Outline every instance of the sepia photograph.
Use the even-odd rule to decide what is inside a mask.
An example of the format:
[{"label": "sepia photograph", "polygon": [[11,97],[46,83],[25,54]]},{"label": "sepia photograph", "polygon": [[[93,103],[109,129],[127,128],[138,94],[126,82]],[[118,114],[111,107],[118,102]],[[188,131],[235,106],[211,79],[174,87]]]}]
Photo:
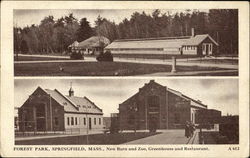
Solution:
[{"label": "sepia photograph", "polygon": [[4,0],[1,4],[1,59],[0,132],[0,157],[233,157],[247,157],[249,153],[249,30],[249,3],[232,1],[128,1],[8,1]]},{"label": "sepia photograph", "polygon": [[238,76],[238,58],[239,52],[238,45],[238,9],[158,9],[153,9],[17,9],[13,10],[14,62],[14,75],[17,76]]},{"label": "sepia photograph", "polygon": [[15,145],[49,145],[100,144],[108,145],[131,144],[197,144],[239,144],[239,126],[238,79],[159,79],[155,80],[141,79],[53,79],[49,80],[37,79],[15,79]]}]

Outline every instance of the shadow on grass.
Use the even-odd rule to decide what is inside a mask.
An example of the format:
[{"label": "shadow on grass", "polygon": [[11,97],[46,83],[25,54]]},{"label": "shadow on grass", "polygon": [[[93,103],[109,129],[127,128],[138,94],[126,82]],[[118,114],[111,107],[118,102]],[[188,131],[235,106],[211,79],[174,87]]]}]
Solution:
[{"label": "shadow on grass", "polygon": [[[158,134],[160,134],[159,132],[155,133],[142,132],[139,132],[135,133],[127,133],[107,134],[99,134],[89,135],[88,138],[88,144],[92,144],[92,145],[96,144],[103,145],[110,145],[121,144],[135,140],[147,137]],[[87,144],[87,136],[85,135],[83,136],[69,136],[53,138],[49,138],[39,139],[29,140],[15,141],[15,145],[72,145]]]}]

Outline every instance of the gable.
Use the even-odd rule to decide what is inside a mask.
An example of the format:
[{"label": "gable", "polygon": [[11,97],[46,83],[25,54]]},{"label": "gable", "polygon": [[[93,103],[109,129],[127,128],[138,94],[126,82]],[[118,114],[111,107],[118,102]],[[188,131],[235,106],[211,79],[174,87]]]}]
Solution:
[{"label": "gable", "polygon": [[122,103],[120,105],[126,104],[132,102],[136,101],[136,100],[139,95],[143,95],[152,93],[158,95],[163,93],[161,92],[165,92],[166,88],[166,87],[161,85],[157,83],[153,80],[149,80],[151,81],[149,83],[145,83],[143,87],[141,88],[139,88],[139,92],[138,92],[126,100]]},{"label": "gable", "polygon": [[44,91],[39,85],[37,88],[31,95],[36,95],[34,96],[41,95],[49,95],[45,92],[47,91]]},{"label": "gable", "polygon": [[211,36],[207,34],[202,34],[204,35],[196,35],[196,36],[191,38],[184,43],[183,46],[196,46],[200,44],[205,41],[213,43],[218,46],[218,44]]}]

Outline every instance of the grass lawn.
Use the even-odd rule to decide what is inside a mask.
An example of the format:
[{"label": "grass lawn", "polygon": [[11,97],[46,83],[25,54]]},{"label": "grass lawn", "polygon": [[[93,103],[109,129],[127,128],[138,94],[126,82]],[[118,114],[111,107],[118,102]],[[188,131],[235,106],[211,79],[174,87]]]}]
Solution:
[{"label": "grass lawn", "polygon": [[[98,145],[104,144],[108,145],[115,144],[122,144],[131,141],[143,138],[157,134],[159,134],[159,133],[139,132],[135,133],[127,133],[107,134],[99,134],[89,135],[88,140],[89,140],[89,144],[100,144]],[[69,145],[86,144],[86,137],[85,135],[83,136],[71,136],[52,138],[47,138],[41,139],[29,140],[15,141],[15,145]]]},{"label": "grass lawn", "polygon": [[238,64],[238,60],[234,59],[201,59],[203,60],[199,60],[193,61],[195,60],[191,61],[187,61],[189,62],[202,63],[220,64],[228,64],[237,65]]},{"label": "grass lawn", "polygon": [[[171,72],[171,65],[149,64],[136,63],[116,62],[63,62],[56,63],[14,63],[14,72],[15,76],[127,76],[138,75],[149,74],[159,72]],[[177,66],[177,70],[180,72],[191,71],[204,71],[223,70],[220,68],[208,67],[188,66]],[[61,66],[65,70],[59,71]]]},{"label": "grass lawn", "polygon": [[[69,58],[58,58],[44,57],[39,57],[25,56],[18,56],[18,61],[38,61],[53,60],[69,60]],[[14,58],[14,61],[17,61],[16,55]]]}]

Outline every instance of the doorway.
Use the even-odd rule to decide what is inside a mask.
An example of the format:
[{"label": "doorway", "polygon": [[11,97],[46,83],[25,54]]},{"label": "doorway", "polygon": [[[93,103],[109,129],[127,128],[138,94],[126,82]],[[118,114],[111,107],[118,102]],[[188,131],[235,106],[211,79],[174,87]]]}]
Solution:
[{"label": "doorway", "polygon": [[149,130],[155,132],[159,127],[159,122],[158,115],[156,114],[150,114],[149,117]]},{"label": "doorway", "polygon": [[36,129],[39,131],[45,131],[46,129],[46,124],[45,109],[45,105],[43,104],[38,104],[36,107]]},{"label": "doorway", "polygon": [[211,55],[212,53],[212,44],[210,43],[203,43],[202,46],[202,54],[205,55]]}]

